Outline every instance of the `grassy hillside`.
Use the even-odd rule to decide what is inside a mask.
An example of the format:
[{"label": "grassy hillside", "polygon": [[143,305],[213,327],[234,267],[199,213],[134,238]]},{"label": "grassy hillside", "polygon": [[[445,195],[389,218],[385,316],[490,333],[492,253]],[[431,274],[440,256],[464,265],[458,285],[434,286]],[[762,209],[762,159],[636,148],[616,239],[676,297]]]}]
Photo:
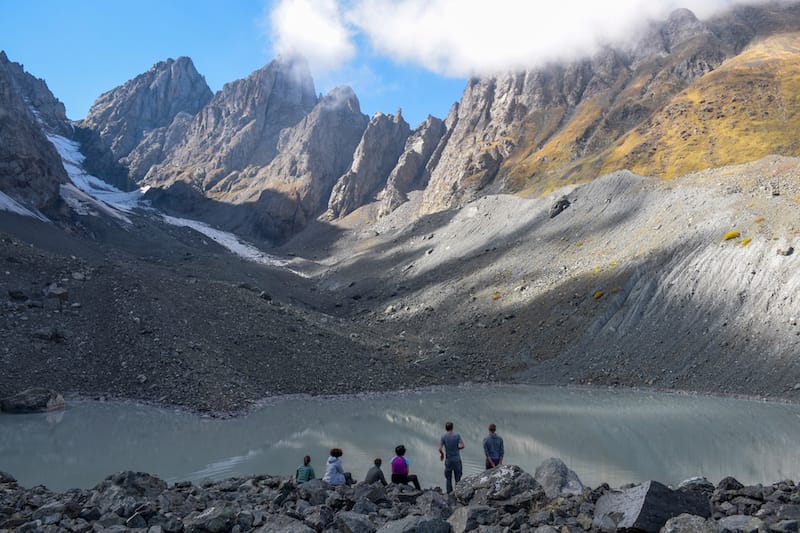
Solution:
[{"label": "grassy hillside", "polygon": [[674,73],[684,65],[697,62],[698,55],[711,53],[709,43],[699,39],[687,45],[673,58],[656,60],[610,82],[607,90],[584,100],[568,114],[561,114],[559,124],[548,123],[532,113],[517,130],[516,151],[504,162],[502,172],[506,188],[528,195],[542,194],[567,184],[588,182],[600,175],[617,170],[629,169],[641,175],[650,175],[668,179],[702,169],[749,162],[771,154],[791,156],[800,155],[798,103],[800,89],[800,33],[787,33],[759,40],[732,58],[687,85]]},{"label": "grassy hillside", "polygon": [[601,173],[626,167],[640,174],[670,178],[706,168],[747,162],[772,154],[791,156],[800,155],[800,142],[797,137],[800,120],[798,109],[800,84],[800,34],[794,33],[771,37],[755,44],[717,69],[700,78],[692,85],[677,95],[656,115],[618,141],[603,162]]}]

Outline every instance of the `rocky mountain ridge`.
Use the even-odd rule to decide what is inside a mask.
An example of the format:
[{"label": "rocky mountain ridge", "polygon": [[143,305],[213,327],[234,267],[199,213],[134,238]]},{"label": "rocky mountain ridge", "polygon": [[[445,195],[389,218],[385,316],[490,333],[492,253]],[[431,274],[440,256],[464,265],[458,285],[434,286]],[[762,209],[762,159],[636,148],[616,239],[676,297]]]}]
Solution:
[{"label": "rocky mountain ridge", "polygon": [[[283,242],[320,215],[329,220],[344,217],[361,207],[379,201],[379,208],[369,211],[371,219],[388,213],[402,203],[411,188],[425,191],[418,216],[460,206],[488,192],[542,194],[564,185],[587,182],[602,174],[625,168],[666,178],[715,165],[747,162],[769,154],[798,155],[799,148],[787,140],[795,122],[780,116],[778,110],[792,107],[789,101],[772,98],[761,104],[739,99],[740,113],[759,113],[766,117],[750,150],[732,149],[723,140],[713,146],[685,142],[695,132],[724,133],[731,125],[705,109],[707,105],[691,95],[700,93],[729,98],[724,88],[738,84],[753,93],[744,73],[734,71],[734,63],[750,64],[739,55],[754,55],[747,47],[766,37],[800,30],[800,8],[797,3],[773,3],[756,6],[741,6],[707,21],[699,21],[690,10],[678,9],[664,21],[650,21],[626,44],[606,47],[592,57],[469,81],[463,95],[431,137],[415,155],[400,147],[411,131],[376,135],[378,123],[393,116],[379,113],[368,123],[354,113],[347,132],[361,128],[362,136],[352,149],[352,133],[336,149],[346,149],[346,156],[310,142],[290,146],[297,153],[284,155],[293,128],[302,127],[319,101],[314,94],[314,84],[302,59],[278,58],[246,79],[227,84],[204,108],[175,116],[175,124],[152,131],[142,146],[118,160],[140,184],[160,188],[152,197],[169,208],[193,213],[219,225],[274,242]],[[756,84],[756,101],[795,87],[780,75],[794,70],[793,42],[783,46],[786,53],[771,55],[773,77]],[[118,139],[109,143],[114,146],[131,145],[114,120],[99,112],[91,112],[84,124]],[[309,175],[323,182],[310,188],[297,178],[297,168],[280,160],[316,161]],[[128,94],[120,88],[100,97],[97,110],[110,108],[116,94]],[[681,118],[686,112],[701,117],[691,125]],[[394,166],[404,176],[398,189],[398,177],[390,178]],[[713,73],[723,66],[728,76]],[[656,138],[660,127],[669,131]],[[417,133],[430,128],[423,123]]]},{"label": "rocky mountain ridge", "polygon": [[[204,79],[196,70],[190,58],[180,56],[177,60],[169,59],[155,64],[151,69],[120,86],[99,96],[90,109],[85,119],[78,122],[78,127],[87,129],[96,133],[102,146],[110,151],[114,161],[127,169],[129,181],[137,184],[152,166],[161,162],[164,153],[171,149],[175,141],[185,133],[186,116],[193,116],[211,100],[212,94]],[[101,175],[106,174],[101,167]],[[176,135],[176,129],[182,133]]]},{"label": "rocky mountain ridge", "polygon": [[67,181],[67,176],[57,152],[45,136],[44,129],[69,135],[64,105],[51,94],[45,82],[25,72],[22,65],[10,61],[4,52],[0,51],[0,191],[34,210],[55,211],[59,206],[59,186]]}]

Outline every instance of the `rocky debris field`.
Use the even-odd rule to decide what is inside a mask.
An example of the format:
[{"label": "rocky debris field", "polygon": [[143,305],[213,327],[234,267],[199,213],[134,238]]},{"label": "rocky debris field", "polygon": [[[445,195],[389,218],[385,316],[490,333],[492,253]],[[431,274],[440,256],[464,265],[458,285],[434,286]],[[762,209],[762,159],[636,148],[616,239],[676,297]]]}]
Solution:
[{"label": "rocky debris field", "polygon": [[419,217],[420,194],[382,218],[378,201],[335,223],[319,221],[274,253],[286,266],[263,265],[240,259],[194,230],[169,226],[147,212],[131,215],[134,224],[80,215],[66,228],[0,212],[0,399],[36,385],[86,397],[135,399],[216,414],[240,412],[265,397],[289,394],[344,394],[474,382],[518,382],[640,387],[797,400],[800,393],[800,367],[795,363],[800,344],[799,258],[798,159],[771,157],[748,165],[711,170],[666,182],[621,171],[541,199],[491,194],[455,210]]},{"label": "rocky debris field", "polygon": [[290,478],[263,475],[205,482],[199,485],[181,481],[170,486],[150,474],[126,471],[111,475],[93,489],[54,493],[42,486],[21,488],[11,475],[0,472],[0,531],[56,532],[137,531],[150,533],[209,532],[393,532],[509,532],[564,533],[634,531],[651,533],[796,532],[800,518],[800,489],[790,480],[766,486],[745,486],[729,476],[715,486],[701,477],[688,480],[673,490],[655,481],[613,489],[605,485],[593,489],[583,486],[577,476],[558,459],[548,459],[532,475],[511,464],[462,478],[450,496],[436,488],[417,491],[408,485],[356,483],[352,486],[332,486],[318,479],[300,485]]},{"label": "rocky debris field", "polygon": [[286,394],[341,394],[427,385],[433,382],[413,370],[403,371],[403,362],[383,347],[383,340],[354,327],[348,320],[315,310],[313,285],[285,271],[267,268],[238,259],[190,229],[159,226],[143,218],[140,227],[121,230],[112,226],[91,229],[108,231],[103,243],[63,234],[62,230],[15,216],[12,235],[0,229],[0,399],[34,386],[49,387],[65,394],[102,398],[123,398],[174,405],[214,414],[239,412],[264,397]]}]

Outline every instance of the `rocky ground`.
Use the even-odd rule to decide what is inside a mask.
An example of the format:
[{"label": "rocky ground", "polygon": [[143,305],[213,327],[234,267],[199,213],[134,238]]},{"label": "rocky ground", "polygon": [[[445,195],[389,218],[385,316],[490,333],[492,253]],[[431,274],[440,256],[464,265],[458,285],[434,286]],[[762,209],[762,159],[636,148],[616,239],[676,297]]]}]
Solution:
[{"label": "rocky ground", "polygon": [[[168,226],[143,213],[130,226],[92,216],[77,217],[66,229],[0,212],[0,398],[35,385],[84,396],[131,398],[216,413],[240,411],[263,397],[292,393],[331,394],[398,389],[436,384],[495,381],[647,387],[796,399],[800,391],[800,369],[794,359],[800,344],[797,259],[799,162],[795,159],[769,158],[752,164],[704,172],[667,182],[619,172],[583,187],[534,200],[505,195],[484,197],[458,210],[418,217],[418,196],[387,217],[377,218],[378,204],[362,208],[337,224],[319,222],[273,253],[289,259],[288,268],[259,265],[235,257],[193,230]],[[570,205],[552,218],[549,210],[563,194]]]},{"label": "rocky ground", "polygon": [[184,481],[171,486],[149,474],[124,471],[109,477],[93,489],[54,493],[41,486],[28,489],[18,486],[13,477],[0,471],[0,531],[57,532],[115,531],[170,532],[376,532],[491,532],[524,531],[542,533],[610,532],[619,530],[669,533],[686,532],[707,533],[738,532],[797,532],[800,515],[800,489],[790,480],[766,486],[744,486],[733,478],[725,478],[716,486],[701,478],[689,479],[674,490],[654,481],[613,490],[605,484],[593,490],[583,486],[577,476],[558,460],[551,458],[538,467],[533,476],[515,466],[505,465],[461,479],[450,497],[437,488],[418,491],[407,485],[357,483],[353,486],[332,486],[318,479],[299,485],[292,479],[265,475],[203,483],[198,486]]}]

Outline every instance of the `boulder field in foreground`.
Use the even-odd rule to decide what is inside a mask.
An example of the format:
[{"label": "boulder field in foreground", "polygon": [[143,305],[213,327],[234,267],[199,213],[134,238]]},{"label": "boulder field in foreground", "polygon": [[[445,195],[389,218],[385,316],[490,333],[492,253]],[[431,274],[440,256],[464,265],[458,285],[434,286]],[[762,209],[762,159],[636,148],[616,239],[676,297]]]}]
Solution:
[{"label": "boulder field in foreground", "polygon": [[127,471],[112,475],[91,490],[73,489],[57,494],[43,487],[21,488],[12,476],[0,471],[0,531],[141,531],[149,533],[174,532],[373,532],[490,532],[523,531],[549,533],[609,532],[618,530],[671,533],[696,532],[721,533],[725,531],[797,532],[800,515],[800,488],[789,480],[766,486],[744,486],[733,478],[726,478],[716,486],[701,478],[690,479],[674,490],[654,481],[614,491],[605,484],[593,490],[582,486],[576,476],[557,459],[551,459],[532,476],[516,466],[505,465],[463,478],[449,497],[436,488],[418,491],[407,485],[369,485],[362,482],[352,486],[332,486],[318,479],[299,485],[291,478],[263,475],[192,484],[184,481],[171,486],[151,474]]}]

